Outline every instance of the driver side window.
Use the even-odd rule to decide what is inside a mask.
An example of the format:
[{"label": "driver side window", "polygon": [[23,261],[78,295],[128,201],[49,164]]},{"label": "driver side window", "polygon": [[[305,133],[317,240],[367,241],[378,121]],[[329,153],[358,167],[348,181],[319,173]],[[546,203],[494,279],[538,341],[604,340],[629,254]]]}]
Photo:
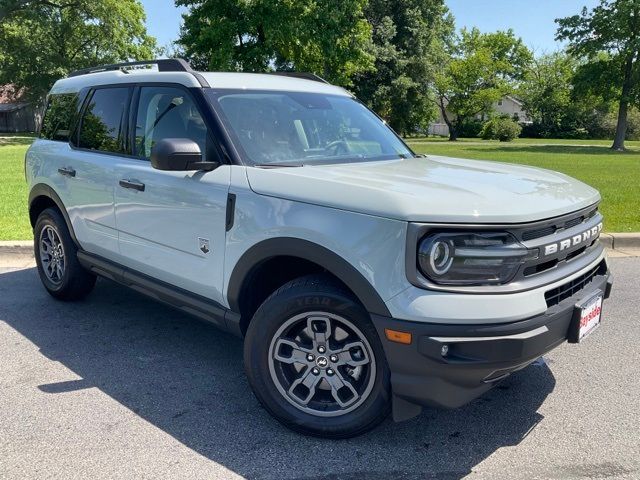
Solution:
[{"label": "driver side window", "polygon": [[152,147],[160,140],[167,138],[186,138],[192,140],[198,144],[202,153],[203,161],[207,161],[208,139],[207,128],[197,107],[189,94],[184,90],[173,87],[141,87],[136,116],[134,154],[139,157],[149,159]]}]

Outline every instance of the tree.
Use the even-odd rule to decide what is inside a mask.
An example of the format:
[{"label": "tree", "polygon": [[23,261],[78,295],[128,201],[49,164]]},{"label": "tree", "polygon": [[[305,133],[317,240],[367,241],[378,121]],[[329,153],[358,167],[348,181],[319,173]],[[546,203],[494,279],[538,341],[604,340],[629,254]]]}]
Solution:
[{"label": "tree", "polygon": [[640,98],[640,0],[601,0],[600,4],[591,11],[584,7],[581,14],[555,20],[559,24],[556,39],[569,41],[569,51],[578,57],[583,57],[589,60],[587,71],[591,73],[591,84],[596,88],[606,92],[613,88],[618,89],[618,117],[615,138],[611,148],[615,150],[624,150],[624,144],[627,128],[627,114],[630,106],[639,104]]},{"label": "tree", "polygon": [[435,86],[437,94],[437,103],[445,122],[449,128],[451,141],[457,140],[459,132],[463,125],[477,116],[490,113],[492,109],[492,105],[504,96],[513,92],[515,88],[514,82],[522,79],[526,68],[532,59],[532,55],[520,39],[516,38],[511,30],[505,32],[483,33],[475,28],[471,30],[464,29],[448,45],[448,58],[441,64],[441,69],[436,76]]},{"label": "tree", "polygon": [[568,124],[572,123],[573,105],[572,95],[574,78],[578,67],[578,62],[572,57],[564,53],[559,52],[535,58],[525,73],[523,80],[518,89],[518,96],[523,102],[524,109],[530,116],[541,136],[548,137],[561,135],[568,128]]},{"label": "tree", "polygon": [[375,69],[358,75],[354,78],[354,89],[358,97],[372,108],[392,126],[399,133],[405,135],[426,127],[428,123],[434,116],[433,90],[434,66],[438,64],[437,55],[441,49],[439,45],[440,39],[454,30],[453,20],[442,0],[402,0],[391,2],[384,0],[370,0],[364,11],[365,16],[372,27],[373,48],[372,52],[375,57]]},{"label": "tree", "polygon": [[315,73],[334,83],[349,86],[354,74],[372,68],[373,58],[369,52],[371,29],[363,15],[363,10],[366,0],[283,0],[276,2],[269,0],[176,0],[176,5],[188,7],[189,11],[183,15],[184,25],[178,42],[184,49],[187,56],[195,67],[210,70],[262,72],[276,70],[295,70]]},{"label": "tree", "polygon": [[1,18],[0,27],[0,84],[10,83],[32,100],[41,101],[56,80],[67,75],[72,70],[108,63],[131,60],[153,59],[155,51],[155,40],[146,34],[144,9],[138,0],[53,0],[49,1],[3,0],[0,9]]},{"label": "tree", "polygon": [[[615,135],[615,123],[611,127],[611,119],[614,108],[614,101],[620,90],[614,86],[616,72],[603,70],[596,58],[588,63],[582,59],[578,59],[565,52],[559,52],[539,57],[533,60],[517,90],[518,97],[523,101],[524,109],[534,122],[525,128],[527,135],[549,138],[609,138]],[[608,54],[599,54],[600,60],[607,61]]]}]

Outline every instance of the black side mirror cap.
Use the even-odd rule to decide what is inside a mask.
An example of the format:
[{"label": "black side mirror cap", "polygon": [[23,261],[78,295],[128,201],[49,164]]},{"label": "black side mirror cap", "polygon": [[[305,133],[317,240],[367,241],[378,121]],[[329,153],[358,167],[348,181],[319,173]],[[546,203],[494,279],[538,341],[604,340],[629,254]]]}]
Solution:
[{"label": "black side mirror cap", "polygon": [[209,171],[214,169],[219,166],[218,162],[210,162],[202,161],[202,154],[199,146],[194,140],[183,138],[167,138],[161,140],[154,144],[151,150],[151,163],[153,168],[166,171],[183,171],[204,170]]}]

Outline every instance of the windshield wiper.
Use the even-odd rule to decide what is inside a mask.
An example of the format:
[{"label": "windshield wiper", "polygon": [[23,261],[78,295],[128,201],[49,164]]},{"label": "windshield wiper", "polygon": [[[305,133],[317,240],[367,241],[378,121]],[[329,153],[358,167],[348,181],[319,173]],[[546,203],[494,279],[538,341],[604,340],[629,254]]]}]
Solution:
[{"label": "windshield wiper", "polygon": [[293,167],[301,167],[305,165],[301,163],[267,163],[265,164],[256,164],[253,166],[260,168],[277,168],[284,167],[282,168]]}]

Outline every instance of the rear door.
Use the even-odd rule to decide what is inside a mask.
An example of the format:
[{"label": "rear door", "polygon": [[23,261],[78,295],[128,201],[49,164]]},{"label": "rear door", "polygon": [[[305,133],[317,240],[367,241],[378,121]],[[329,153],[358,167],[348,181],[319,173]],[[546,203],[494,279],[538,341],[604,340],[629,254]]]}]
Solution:
[{"label": "rear door", "polygon": [[144,274],[222,303],[222,290],[227,196],[230,182],[230,165],[222,165],[210,172],[197,171],[181,172],[160,171],[153,168],[150,163],[151,148],[159,140],[165,138],[188,138],[199,144],[205,160],[221,161],[211,132],[203,120],[202,110],[189,90],[177,85],[149,85],[136,88],[130,119],[131,128],[135,130],[131,136],[131,158],[119,159],[116,167],[117,181],[115,214],[119,233],[120,263]]},{"label": "rear door", "polygon": [[126,121],[130,99],[133,89],[127,86],[99,87],[92,89],[87,93],[77,130],[71,140],[71,147],[60,166],[58,173],[65,178],[69,185],[65,204],[76,235],[83,248],[87,251],[114,260],[118,252],[118,243],[115,219],[115,208],[114,193],[116,181],[115,168],[118,157],[125,154]]}]

